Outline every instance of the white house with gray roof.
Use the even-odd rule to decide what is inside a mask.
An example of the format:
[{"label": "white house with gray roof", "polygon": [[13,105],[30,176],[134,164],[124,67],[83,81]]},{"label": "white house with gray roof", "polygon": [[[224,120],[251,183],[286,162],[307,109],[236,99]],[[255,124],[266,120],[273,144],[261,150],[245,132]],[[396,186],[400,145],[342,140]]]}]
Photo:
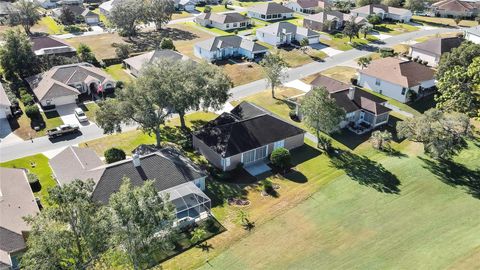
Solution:
[{"label": "white house with gray roof", "polygon": [[371,15],[378,15],[382,19],[388,19],[401,22],[409,22],[411,19],[413,14],[410,10],[401,8],[392,7],[380,4],[372,4],[368,5],[352,9],[350,14],[353,16],[362,17],[366,18]]},{"label": "white house with gray roof", "polygon": [[464,34],[464,38],[467,40],[480,45],[480,26],[476,26],[478,27],[474,27],[465,29]]},{"label": "white house with gray roof", "polygon": [[280,20],[285,19],[292,18],[294,11],[291,9],[275,2],[270,2],[254,5],[248,8],[247,15],[248,17],[262,20],[267,21]]},{"label": "white house with gray roof", "polygon": [[203,41],[199,42],[194,45],[194,52],[195,56],[211,62],[211,61],[220,60],[237,57],[243,57],[251,60],[260,58],[268,52],[268,48],[248,39],[233,35],[228,36],[219,36]]},{"label": "white house with gray roof", "polygon": [[288,22],[278,22],[256,30],[256,36],[259,41],[265,42],[274,46],[278,46],[283,45],[290,44],[293,42],[299,42],[305,38],[307,38],[310,44],[314,44],[319,43],[319,39],[320,35],[316,32],[306,28],[298,26]]},{"label": "white house with gray roof", "polygon": [[226,13],[222,14],[214,13],[203,13],[196,17],[195,17],[194,21],[198,24],[205,27],[212,27],[223,30],[229,30],[240,29],[245,28],[250,25],[250,20],[248,17],[244,16],[239,13],[234,12],[232,13]]},{"label": "white house with gray roof", "polygon": [[123,61],[124,67],[129,71],[132,76],[138,77],[143,66],[161,59],[170,59],[176,61],[185,60],[189,60],[189,57],[175,51],[171,50],[155,50],[149,52],[132,57],[128,58]]}]

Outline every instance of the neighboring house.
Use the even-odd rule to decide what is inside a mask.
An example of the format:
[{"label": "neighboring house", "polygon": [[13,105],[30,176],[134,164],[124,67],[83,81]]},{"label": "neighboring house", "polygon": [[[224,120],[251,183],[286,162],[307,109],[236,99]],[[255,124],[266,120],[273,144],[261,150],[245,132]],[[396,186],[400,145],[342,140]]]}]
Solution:
[{"label": "neighboring house", "polygon": [[107,74],[101,69],[87,63],[69,64],[68,65],[56,66],[45,72],[26,79],[29,84],[39,103],[43,106],[55,106],[76,103],[79,94],[88,94],[90,95],[113,91],[116,82]]},{"label": "neighboring house", "polygon": [[1,2],[0,3],[0,19],[7,19],[11,12],[15,9],[12,3],[11,2],[7,2],[3,1]]},{"label": "neighboring house", "polygon": [[96,183],[92,196],[93,200],[101,204],[108,203],[110,196],[119,191],[124,177],[129,178],[133,186],[140,186],[147,180],[156,180],[154,185],[160,196],[170,194],[169,200],[176,206],[177,224],[190,221],[195,221],[205,218],[210,215],[210,199],[204,194],[206,174],[202,171],[190,160],[174,149],[166,148],[159,150],[152,149],[150,153],[143,155],[133,154],[132,158],[105,165],[92,149],[69,146],[51,159],[49,161],[54,176],[59,185],[64,185],[76,179],[84,181],[90,179]]},{"label": "neighboring house", "polygon": [[319,43],[319,39],[320,35],[318,33],[306,28],[298,26],[288,22],[278,22],[264,27],[260,28],[256,30],[256,36],[259,41],[265,42],[274,46],[287,45],[293,42],[299,42],[305,38],[307,38],[310,44],[314,44]]},{"label": "neighboring house", "polygon": [[57,8],[52,11],[52,15],[55,19],[60,20],[61,16],[62,16],[63,10],[65,8],[69,9],[75,16],[76,19],[76,23],[81,23],[85,22],[87,24],[92,25],[97,24],[100,22],[99,15],[95,13],[89,9],[82,6],[77,6],[73,5],[75,6],[69,6],[60,8]]},{"label": "neighboring house", "polygon": [[19,263],[19,259],[26,250],[26,238],[31,228],[29,224],[22,218],[29,216],[35,216],[39,213],[39,209],[27,178],[26,170],[20,169],[6,168],[0,167],[0,258],[0,269],[20,269]]},{"label": "neighboring house", "polygon": [[388,19],[401,22],[409,22],[412,16],[412,12],[409,10],[401,8],[397,8],[379,4],[372,4],[364,6],[351,10],[350,15],[354,16],[366,18],[371,15],[377,15],[384,19]]},{"label": "neighboring house", "polygon": [[329,6],[327,2],[320,0],[293,0],[286,3],[285,6],[295,11],[296,12],[308,14],[312,14],[316,13],[320,10],[324,10],[325,8]]},{"label": "neighboring house", "polygon": [[79,6],[83,5],[83,0],[36,0],[42,7],[47,9],[51,8],[55,8],[59,6],[67,5],[74,6]]},{"label": "neighboring house", "polygon": [[196,57],[204,59],[211,62],[218,60],[222,60],[230,58],[246,58],[250,60],[256,60],[261,58],[268,52],[268,48],[248,39],[234,35],[228,36],[219,36],[203,41],[199,42],[194,45],[194,53]]},{"label": "neighboring house", "polygon": [[[338,11],[330,10],[332,11],[325,11],[305,17],[303,21],[303,26],[309,29],[319,31],[334,31],[343,28],[345,22],[350,21],[352,17],[350,14],[345,14]],[[367,23],[366,19],[362,17],[355,17],[355,22],[360,25]]]},{"label": "neighboring house", "polygon": [[248,102],[242,102],[230,111],[222,114],[215,119],[206,124],[200,131],[193,133],[193,146],[212,164],[223,171],[229,171],[243,165],[251,174],[256,174],[247,168],[253,166],[262,165],[268,160],[268,156],[277,148],[282,147],[289,149],[293,149],[302,146],[304,142],[305,131],[283,120],[264,109]]},{"label": "neighboring house", "polygon": [[264,3],[251,6],[248,8],[247,17],[254,18],[266,21],[279,20],[290,18],[292,18],[294,11],[291,9],[275,2],[267,2],[269,3]]},{"label": "neighboring house", "polygon": [[410,50],[410,56],[413,58],[417,58],[422,60],[427,61],[430,66],[437,66],[441,58],[442,54],[449,52],[454,48],[459,47],[463,41],[463,38],[457,37],[451,37],[449,38],[433,38],[429,40],[424,42],[411,45]]},{"label": "neighboring house", "polygon": [[40,56],[51,55],[71,57],[76,55],[76,49],[59,39],[55,38],[51,36],[41,36],[37,37],[31,37],[32,46],[33,52],[34,50],[35,55]]},{"label": "neighboring house", "polygon": [[480,2],[474,3],[476,2],[471,2],[456,0],[444,0],[432,4],[430,8],[430,12],[436,16],[443,17],[474,17],[480,13]]},{"label": "neighboring house", "polygon": [[195,17],[194,21],[198,24],[205,27],[212,27],[223,30],[229,30],[247,28],[250,24],[250,20],[248,17],[244,16],[239,13],[233,12],[235,13],[216,14],[218,13],[203,13],[196,17]]},{"label": "neighboring house", "polygon": [[[330,98],[334,99],[337,105],[345,111],[345,120],[341,122],[339,127],[342,128],[347,127],[358,134],[360,134],[385,124],[388,122],[390,109],[385,106],[387,102],[386,100],[370,93],[366,91],[323,75],[319,75],[310,83],[315,87],[324,87],[328,93]],[[302,118],[301,112],[299,105],[298,99],[303,98],[308,98],[311,92],[309,92],[300,97],[297,97],[296,108],[297,115]]]},{"label": "neighboring house", "polygon": [[469,41],[480,45],[480,26],[478,26],[476,27],[468,28],[464,30],[464,38]]},{"label": "neighboring house", "polygon": [[190,0],[175,0],[174,3],[175,9],[181,11],[186,11],[191,12],[195,11],[195,9],[196,1]]},{"label": "neighboring house", "polygon": [[413,61],[407,61],[392,57],[388,57],[372,61],[367,68],[358,71],[358,84],[363,87],[367,88],[384,95],[390,97],[403,103],[408,102],[415,99],[415,97],[423,96],[425,91],[435,86],[434,70],[426,66]]},{"label": "neighboring house", "polygon": [[5,89],[4,88],[1,82],[0,83],[0,119],[4,119],[10,117],[12,114],[11,107],[12,105],[10,100],[9,99]]},{"label": "neighboring house", "polygon": [[175,61],[186,60],[190,59],[190,58],[175,51],[171,50],[155,50],[143,54],[128,58],[123,61],[124,67],[129,71],[132,76],[138,77],[143,66],[161,59],[170,59]]},{"label": "neighboring house", "polygon": [[106,16],[109,16],[115,5],[116,5],[122,1],[124,0],[111,0],[109,1],[103,2],[99,7],[100,12]]}]

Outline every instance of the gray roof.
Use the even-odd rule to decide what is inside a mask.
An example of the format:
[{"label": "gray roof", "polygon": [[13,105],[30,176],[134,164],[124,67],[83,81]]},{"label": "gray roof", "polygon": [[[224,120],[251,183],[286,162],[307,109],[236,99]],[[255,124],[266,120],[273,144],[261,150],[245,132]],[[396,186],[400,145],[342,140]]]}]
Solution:
[{"label": "gray roof", "polygon": [[278,23],[271,24],[267,26],[257,29],[257,33],[259,31],[271,34],[276,36],[281,33],[301,34],[307,37],[319,37],[320,35],[316,32],[306,28],[298,26],[288,22],[276,22]]},{"label": "gray roof", "polygon": [[1,82],[0,83],[0,105],[9,106],[11,106],[11,103],[6,92],[6,91],[3,86]]},{"label": "gray roof", "polygon": [[206,176],[206,174],[200,170],[188,159],[176,151],[171,149],[163,149],[157,152],[140,157],[140,167],[135,167],[131,159],[126,160],[107,165],[103,174],[98,182],[92,195],[94,200],[103,203],[107,202],[112,194],[118,191],[122,183],[123,177],[129,177],[133,186],[139,186],[143,184],[145,180],[155,180],[155,187],[159,192]]},{"label": "gray roof", "polygon": [[424,42],[411,45],[412,49],[417,49],[433,53],[437,55],[441,55],[444,53],[449,52],[454,48],[459,47],[463,41],[463,39],[459,37],[451,37],[449,38],[435,38],[428,40]]},{"label": "gray roof", "polygon": [[[1,227],[0,228],[0,250],[4,251],[8,253],[11,253],[22,250],[26,248],[26,244],[22,234],[19,234],[5,228]],[[9,262],[4,262],[7,263]]]},{"label": "gray roof", "polygon": [[241,48],[251,52],[257,52],[268,51],[268,48],[264,46],[250,40],[234,35],[228,36],[219,36],[203,41],[197,43],[194,45],[209,51],[216,51],[217,49],[228,48]]},{"label": "gray roof", "polygon": [[14,8],[13,4],[9,2],[3,1],[1,1],[0,4],[0,15],[6,15],[10,14],[10,13]]},{"label": "gray roof", "polygon": [[[306,20],[309,20],[324,23],[324,19],[330,21],[336,20],[339,21],[343,21],[344,17],[344,13],[343,13],[336,11],[333,10],[329,11],[325,11],[321,12],[305,17]],[[326,15],[324,18],[324,14]]]},{"label": "gray roof", "polygon": [[275,2],[267,2],[269,3],[265,3],[254,5],[249,7],[248,10],[256,13],[268,15],[274,14],[285,13],[291,13],[295,12],[291,9]]},{"label": "gray roof", "polygon": [[76,49],[59,39],[49,36],[39,36],[37,37],[31,37],[30,39],[32,43],[32,47],[33,51],[38,51],[38,50],[51,48],[66,47],[70,49],[68,50],[74,52],[77,50]]},{"label": "gray roof", "polygon": [[141,69],[143,65],[154,62],[155,61],[161,59],[170,59],[175,61],[182,60],[186,60],[190,59],[186,56],[182,54],[172,50],[155,50],[146,53],[129,58],[125,59],[124,62],[130,66],[137,70]]},{"label": "gray roof", "polygon": [[198,19],[209,20],[219,23],[223,24],[226,23],[235,23],[247,21],[249,20],[249,18],[241,14],[236,12],[231,12],[233,13],[226,13],[222,14],[214,13],[203,13],[201,14],[197,17]]},{"label": "gray roof", "polygon": [[398,15],[404,15],[410,12],[408,9],[398,8],[380,4],[369,4],[371,5],[367,5],[353,9],[351,12],[363,14],[367,14],[369,15],[381,13],[388,13]]}]

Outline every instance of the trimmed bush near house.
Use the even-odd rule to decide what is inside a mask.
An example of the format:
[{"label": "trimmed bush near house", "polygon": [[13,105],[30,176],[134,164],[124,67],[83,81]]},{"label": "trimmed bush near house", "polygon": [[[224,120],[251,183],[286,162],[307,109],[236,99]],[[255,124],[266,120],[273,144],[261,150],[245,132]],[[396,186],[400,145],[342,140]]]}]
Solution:
[{"label": "trimmed bush near house", "polygon": [[110,148],[105,151],[104,154],[105,159],[108,164],[113,163],[118,161],[123,160],[126,158],[126,155],[124,151],[120,149],[116,148]]},{"label": "trimmed bush near house", "polygon": [[270,160],[271,161],[273,165],[281,169],[285,172],[291,165],[291,156],[290,151],[285,148],[281,147],[276,149],[271,153]]},{"label": "trimmed bush near house", "polygon": [[160,45],[161,49],[167,49],[174,50],[176,49],[174,45],[172,40],[168,38],[163,38]]},{"label": "trimmed bush near house", "polygon": [[38,107],[35,105],[27,105],[25,108],[25,113],[29,118],[34,119],[38,118],[40,116],[40,112]]},{"label": "trimmed bush near house", "polygon": [[27,178],[31,188],[33,192],[37,192],[40,191],[41,187],[38,176],[36,174],[28,172],[27,174]]}]

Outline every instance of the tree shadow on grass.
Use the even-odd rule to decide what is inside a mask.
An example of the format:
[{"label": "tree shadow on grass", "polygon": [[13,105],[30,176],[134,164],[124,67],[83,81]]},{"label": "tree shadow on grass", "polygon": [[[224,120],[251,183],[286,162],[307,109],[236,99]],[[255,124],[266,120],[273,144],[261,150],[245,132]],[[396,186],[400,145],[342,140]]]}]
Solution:
[{"label": "tree shadow on grass", "polygon": [[386,169],[380,164],[371,160],[364,156],[357,155],[353,153],[339,150],[339,154],[332,156],[331,160],[332,166],[338,169],[344,170],[351,179],[358,182],[359,184],[371,187],[380,192],[394,194],[399,194],[400,192],[399,186],[400,182],[397,177]]},{"label": "tree shadow on grass", "polygon": [[192,120],[191,123],[192,126],[191,127],[192,130],[195,131],[199,130],[205,126],[209,121],[203,120]]},{"label": "tree shadow on grass", "polygon": [[449,185],[454,186],[460,186],[466,189],[469,194],[478,199],[480,199],[480,169],[474,170],[468,168],[462,164],[450,160],[434,161],[426,158],[418,157],[426,164],[422,166],[427,169],[443,182]]},{"label": "tree shadow on grass", "polygon": [[131,44],[136,52],[140,52],[158,48],[162,39],[165,38],[169,38],[174,41],[178,40],[182,40],[186,41],[195,39],[199,37],[199,36],[191,32],[176,28],[168,27],[158,31],[139,32],[132,40],[125,39],[125,41]]},{"label": "tree shadow on grass", "polygon": [[226,204],[229,198],[246,199],[248,192],[241,186],[237,184],[229,183],[214,180],[210,180],[206,182],[207,188],[206,194],[209,196],[212,201],[212,207],[219,206]]},{"label": "tree shadow on grass", "polygon": [[291,165],[296,166],[314,158],[322,154],[323,153],[319,150],[307,144],[305,144],[300,147],[294,149],[290,151],[291,153]]}]

